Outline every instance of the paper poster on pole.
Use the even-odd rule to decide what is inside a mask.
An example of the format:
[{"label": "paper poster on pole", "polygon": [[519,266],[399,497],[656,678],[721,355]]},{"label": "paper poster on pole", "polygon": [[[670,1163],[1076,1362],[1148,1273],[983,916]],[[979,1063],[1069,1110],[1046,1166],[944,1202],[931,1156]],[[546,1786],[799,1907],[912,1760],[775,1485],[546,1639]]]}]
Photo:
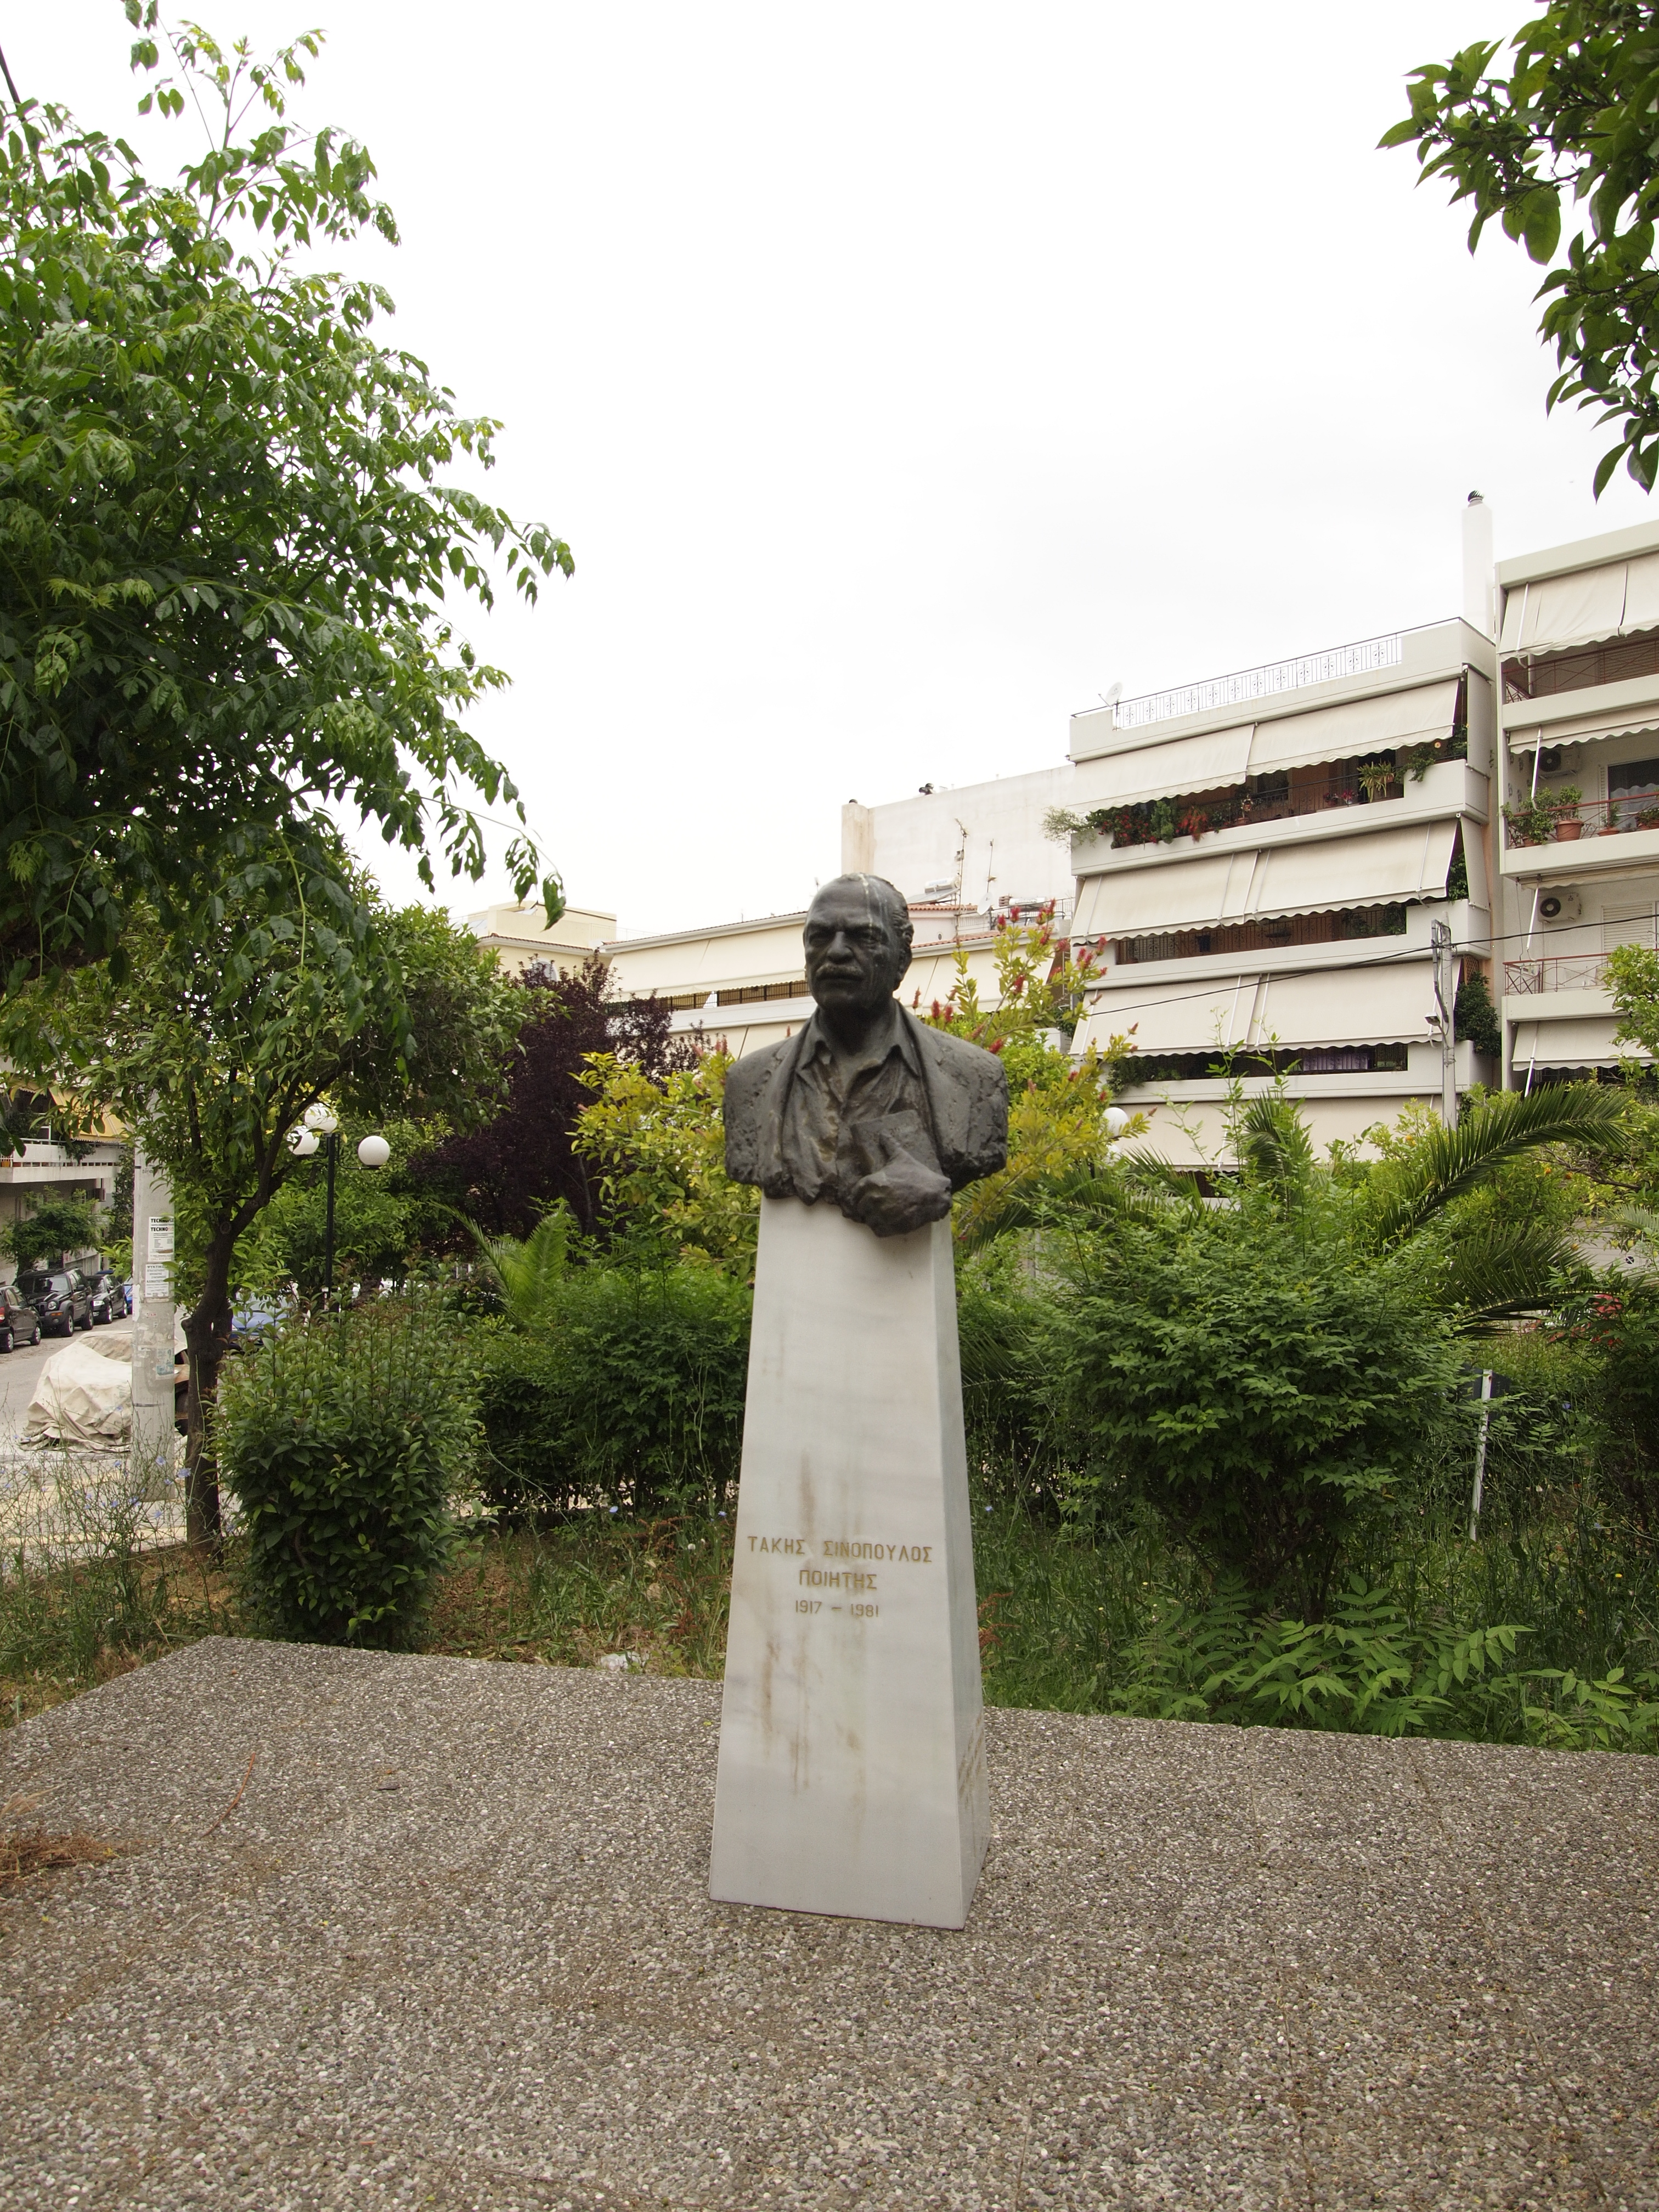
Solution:
[{"label": "paper poster on pole", "polygon": [[152,1216],[149,1219],[147,1256],[150,1261],[170,1261],[174,1255],[174,1224],[172,1216]]}]

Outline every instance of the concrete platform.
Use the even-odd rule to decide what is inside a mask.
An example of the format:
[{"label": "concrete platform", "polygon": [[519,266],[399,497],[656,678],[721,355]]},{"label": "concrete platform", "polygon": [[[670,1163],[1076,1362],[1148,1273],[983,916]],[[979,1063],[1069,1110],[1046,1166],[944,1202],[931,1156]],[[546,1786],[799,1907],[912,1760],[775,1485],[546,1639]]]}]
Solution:
[{"label": "concrete platform", "polygon": [[706,1894],[719,1686],[486,1663],[370,1656],[216,1640],[126,1678],[0,1737],[3,1816],[129,1841],[130,1856],[39,1881],[0,1906],[0,2199],[9,2206],[591,2208],[1175,2208],[1657,2207],[1659,1761],[1002,1712],[988,1714],[993,1842],[968,1926],[958,1934],[711,1905]]}]

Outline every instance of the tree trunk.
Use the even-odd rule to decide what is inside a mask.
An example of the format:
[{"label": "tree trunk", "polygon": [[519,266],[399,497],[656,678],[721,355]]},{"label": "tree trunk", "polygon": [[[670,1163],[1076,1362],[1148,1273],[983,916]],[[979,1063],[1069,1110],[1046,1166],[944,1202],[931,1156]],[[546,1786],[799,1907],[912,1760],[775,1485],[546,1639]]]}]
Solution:
[{"label": "tree trunk", "polygon": [[234,1229],[217,1231],[205,1248],[204,1286],[201,1297],[183,1324],[188,1354],[186,1488],[186,1532],[191,1545],[216,1544],[222,1531],[216,1460],[208,1431],[209,1410],[216,1400],[220,1368],[230,1341],[231,1317],[228,1282],[236,1238]]}]

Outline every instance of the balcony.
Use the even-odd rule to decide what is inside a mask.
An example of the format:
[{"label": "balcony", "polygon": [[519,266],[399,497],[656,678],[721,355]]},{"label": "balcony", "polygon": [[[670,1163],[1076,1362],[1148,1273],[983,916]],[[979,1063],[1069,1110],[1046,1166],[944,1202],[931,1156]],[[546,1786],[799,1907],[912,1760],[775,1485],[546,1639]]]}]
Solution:
[{"label": "balcony", "polygon": [[1524,995],[1560,992],[1601,991],[1606,989],[1606,962],[1599,954],[1529,957],[1504,962],[1504,988],[1506,994]]},{"label": "balcony", "polygon": [[1659,830],[1659,794],[1607,800],[1559,802],[1541,793],[1535,799],[1504,808],[1505,845],[1510,851],[1549,845],[1577,844],[1589,839]]}]

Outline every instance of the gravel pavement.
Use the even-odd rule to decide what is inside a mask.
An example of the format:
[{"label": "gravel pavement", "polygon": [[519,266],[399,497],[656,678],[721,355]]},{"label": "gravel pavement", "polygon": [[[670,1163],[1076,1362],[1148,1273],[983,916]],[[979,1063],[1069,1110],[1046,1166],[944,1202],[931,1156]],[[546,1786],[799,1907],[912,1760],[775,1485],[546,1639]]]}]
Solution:
[{"label": "gravel pavement", "polygon": [[1024,1713],[989,1715],[994,1843],[968,1928],[957,1934],[711,1905],[707,1892],[719,1686],[589,1672],[211,1640],[32,1720],[0,1738],[3,1818],[89,1832],[127,1847],[110,1863],[35,1878],[0,1907],[0,2199],[6,2206],[590,2208],[1659,2208],[1655,1943],[1659,1760]]}]

